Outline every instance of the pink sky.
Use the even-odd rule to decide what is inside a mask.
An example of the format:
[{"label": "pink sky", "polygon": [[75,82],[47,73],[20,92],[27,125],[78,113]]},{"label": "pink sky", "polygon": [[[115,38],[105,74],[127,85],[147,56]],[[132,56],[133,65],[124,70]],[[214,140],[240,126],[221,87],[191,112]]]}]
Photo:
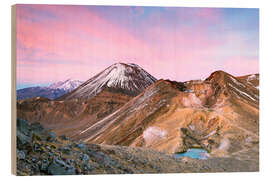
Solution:
[{"label": "pink sky", "polygon": [[200,8],[122,7],[76,6],[23,5],[17,5],[17,84],[23,87],[29,84],[46,84],[71,78],[82,80],[86,80],[116,62],[131,63],[136,63],[158,79],[162,78],[180,81],[205,78],[217,70],[223,70],[234,75],[242,75],[259,72],[258,49],[258,9],[222,9]]}]

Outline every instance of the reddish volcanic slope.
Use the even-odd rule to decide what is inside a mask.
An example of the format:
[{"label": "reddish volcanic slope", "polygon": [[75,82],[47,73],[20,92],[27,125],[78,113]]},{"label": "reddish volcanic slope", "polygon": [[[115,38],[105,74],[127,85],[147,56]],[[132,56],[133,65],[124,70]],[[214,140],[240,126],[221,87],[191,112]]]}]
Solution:
[{"label": "reddish volcanic slope", "polygon": [[17,101],[17,116],[30,122],[39,122],[47,128],[53,129],[58,134],[64,134],[70,136],[84,128],[86,125],[90,125],[105,117],[121,107],[132,98],[154,82],[157,80],[137,65],[133,64],[128,64],[118,63],[111,66],[84,83],[73,91],[61,97],[54,101],[40,97]]},{"label": "reddish volcanic slope", "polygon": [[43,98],[38,97],[33,99],[21,100],[17,102],[17,114],[18,118],[25,119],[31,122],[39,122],[47,128],[53,129],[57,132],[61,132],[67,135],[72,135],[74,131],[76,132],[78,128],[83,128],[87,124],[95,123],[100,119],[105,117],[110,114],[130,100],[131,98],[130,96],[120,93],[112,93],[105,89],[104,90],[91,99],[83,101],[76,100],[62,101],[55,101]]},{"label": "reddish volcanic slope", "polygon": [[173,82],[164,80],[160,80],[150,86],[138,96],[131,100],[115,112],[96,123],[88,126],[76,134],[73,138],[87,142],[118,145],[147,147],[157,150],[171,153],[185,150],[192,147],[202,147],[209,150],[215,156],[222,156],[239,152],[249,148],[258,142],[259,99],[257,89],[248,86],[239,79],[221,71],[214,73],[204,81],[193,81],[185,82],[186,88],[180,88]]},{"label": "reddish volcanic slope", "polygon": [[66,135],[75,140],[100,144],[146,147],[168,153],[181,152],[193,147],[200,147],[208,150],[212,156],[235,156],[240,152],[252,151],[258,154],[259,131],[258,127],[259,119],[259,75],[252,75],[236,77],[222,71],[213,72],[206,80],[189,81],[182,83],[165,80],[156,80],[138,66],[133,64],[115,64],[84,83],[76,89],[68,94],[63,96],[57,101],[51,101],[47,99],[34,99],[18,101],[18,117],[33,122],[39,121],[46,127],[50,128],[59,135]]}]

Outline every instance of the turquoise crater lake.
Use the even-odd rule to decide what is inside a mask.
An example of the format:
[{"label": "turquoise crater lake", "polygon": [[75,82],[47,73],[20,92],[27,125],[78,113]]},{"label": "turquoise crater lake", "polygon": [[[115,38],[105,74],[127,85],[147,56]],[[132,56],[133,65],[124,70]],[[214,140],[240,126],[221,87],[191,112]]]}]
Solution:
[{"label": "turquoise crater lake", "polygon": [[196,148],[190,148],[192,149],[188,149],[186,152],[180,153],[175,153],[174,156],[176,158],[188,157],[194,159],[199,159],[204,160],[202,159],[207,159],[209,156],[208,152],[204,149]]}]

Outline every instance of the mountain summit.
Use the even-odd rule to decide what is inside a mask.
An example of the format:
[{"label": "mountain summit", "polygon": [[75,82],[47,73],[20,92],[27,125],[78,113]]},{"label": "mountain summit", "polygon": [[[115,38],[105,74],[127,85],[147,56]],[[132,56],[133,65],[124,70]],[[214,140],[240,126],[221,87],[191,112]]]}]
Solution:
[{"label": "mountain summit", "polygon": [[156,81],[156,79],[139,66],[131,63],[129,64],[120,63],[116,63],[107,68],[90,79],[85,82],[72,92],[60,97],[61,100],[66,100],[70,99],[79,98],[79,99],[84,98],[88,99],[96,95],[102,91],[102,90],[107,89],[113,92],[119,92],[133,96],[137,95],[146,88]]},{"label": "mountain summit", "polygon": [[49,86],[49,88],[54,89],[62,89],[66,91],[70,91],[76,88],[84,82],[77,80],[68,79],[64,81],[61,81],[54,83]]}]

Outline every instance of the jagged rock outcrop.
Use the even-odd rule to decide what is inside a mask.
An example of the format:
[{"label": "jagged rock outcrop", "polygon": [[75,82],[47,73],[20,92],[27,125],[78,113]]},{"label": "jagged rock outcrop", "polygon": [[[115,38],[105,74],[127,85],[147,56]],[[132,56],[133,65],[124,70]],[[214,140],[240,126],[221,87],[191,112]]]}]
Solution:
[{"label": "jagged rock outcrop", "polygon": [[[89,144],[85,144],[81,142],[75,142],[64,136],[57,137],[38,123],[30,124],[26,121],[21,119],[17,119],[17,175],[23,176],[28,175],[64,175],[87,174],[121,174],[144,173],[164,173],[197,172],[223,172],[258,171],[258,166],[251,160],[240,160],[236,158],[211,158],[203,161],[188,159],[176,159],[172,156],[167,154],[147,149],[127,147]],[[24,141],[26,136],[27,141]],[[239,154],[243,156],[244,154]]]}]

